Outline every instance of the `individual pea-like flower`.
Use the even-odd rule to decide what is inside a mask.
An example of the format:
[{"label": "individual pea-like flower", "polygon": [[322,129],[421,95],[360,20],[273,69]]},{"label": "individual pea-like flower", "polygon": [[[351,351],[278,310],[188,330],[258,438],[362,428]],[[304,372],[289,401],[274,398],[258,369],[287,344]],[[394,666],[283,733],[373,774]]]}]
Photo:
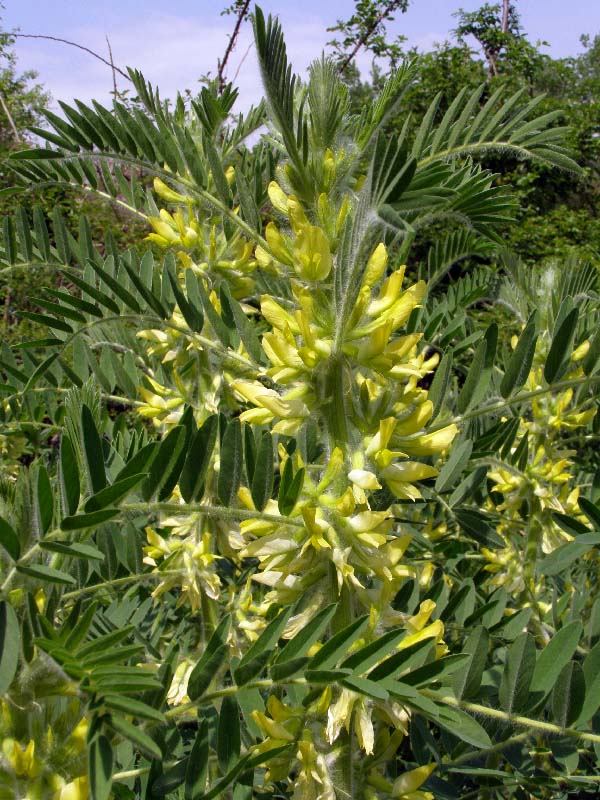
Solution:
[{"label": "individual pea-like flower", "polygon": [[179,393],[172,388],[163,386],[146,374],[145,380],[151,388],[149,389],[144,386],[139,386],[138,391],[145,403],[137,407],[137,412],[142,416],[151,420],[156,426],[166,425],[174,425],[179,422],[183,414],[185,402],[184,397],[185,387],[181,386]]},{"label": "individual pea-like flower", "polygon": [[174,672],[167,696],[167,703],[172,706],[176,706],[188,702],[187,690],[189,679],[195,665],[190,659],[183,659],[177,666]]},{"label": "individual pea-like flower", "polygon": [[[151,528],[146,528],[148,544],[144,549],[145,554],[144,563],[154,567],[158,576],[162,576],[152,594],[155,599],[176,586],[182,591],[177,606],[189,601],[193,614],[201,607],[203,595],[215,600],[220,596],[220,580],[213,567],[215,556],[211,551],[211,534],[204,532],[198,541],[189,533],[182,537],[176,536],[176,529],[164,538]],[[188,528],[197,523],[197,514],[187,521]],[[165,521],[162,526],[168,527]]]}]

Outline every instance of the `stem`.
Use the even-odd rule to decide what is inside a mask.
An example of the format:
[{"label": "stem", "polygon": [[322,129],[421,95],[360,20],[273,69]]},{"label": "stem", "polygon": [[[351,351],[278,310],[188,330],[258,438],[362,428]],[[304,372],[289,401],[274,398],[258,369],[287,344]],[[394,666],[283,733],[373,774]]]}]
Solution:
[{"label": "stem", "polygon": [[128,511],[163,512],[170,514],[200,512],[210,517],[235,520],[257,519],[282,525],[300,528],[304,528],[304,522],[280,516],[247,509],[232,509],[228,507],[204,505],[199,503],[184,504],[163,502],[153,503],[141,502],[137,503],[121,504],[121,510]]},{"label": "stem", "polygon": [[[459,424],[465,421],[476,418],[495,411],[500,411],[508,407],[519,404],[539,396],[587,384],[600,383],[600,374],[587,376],[560,381],[551,385],[519,394],[511,398],[495,401],[466,413],[439,422],[426,429],[429,434],[447,427],[452,424]],[[414,434],[411,438],[418,438],[419,434]]]},{"label": "stem", "polygon": [[474,714],[483,716],[510,724],[525,727],[533,730],[555,735],[572,737],[595,743],[600,743],[600,734],[580,731],[572,728],[564,728],[558,725],[518,715],[513,715],[503,711],[479,704],[457,699],[451,696],[443,696],[432,690],[420,689],[421,693],[432,700],[470,712]]}]

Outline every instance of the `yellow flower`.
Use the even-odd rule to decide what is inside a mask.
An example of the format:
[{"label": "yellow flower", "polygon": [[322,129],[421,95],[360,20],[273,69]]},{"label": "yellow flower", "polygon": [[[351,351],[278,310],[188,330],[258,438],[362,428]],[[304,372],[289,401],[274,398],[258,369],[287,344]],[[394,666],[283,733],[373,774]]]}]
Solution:
[{"label": "yellow flower", "polygon": [[407,798],[407,800],[415,800],[429,798],[433,799],[434,795],[427,792],[416,792],[419,788],[429,777],[436,767],[436,763],[432,762],[431,764],[422,766],[404,773],[397,778],[393,785],[392,792],[392,796],[396,798]]},{"label": "yellow flower", "polygon": [[299,230],[296,236],[293,249],[294,259],[294,268],[299,276],[310,281],[321,281],[327,279],[332,267],[332,258],[327,237],[321,228],[310,225],[304,225]]}]

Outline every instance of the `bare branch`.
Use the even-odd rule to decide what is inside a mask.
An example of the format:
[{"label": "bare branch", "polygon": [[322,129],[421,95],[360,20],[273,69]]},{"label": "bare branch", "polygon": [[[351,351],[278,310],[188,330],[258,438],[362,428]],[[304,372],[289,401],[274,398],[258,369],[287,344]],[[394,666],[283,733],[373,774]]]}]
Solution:
[{"label": "bare branch", "polygon": [[106,34],[106,39],[109,55],[112,73],[113,79],[113,91],[115,100],[117,99],[118,89],[117,90],[116,69],[114,63],[111,45],[108,37]]},{"label": "bare branch", "polygon": [[37,35],[17,33],[10,33],[11,37],[35,39],[44,39],[63,43],[77,48],[86,52],[102,62],[113,70],[117,72],[127,80],[132,81],[128,74],[112,63],[94,51],[87,47],[63,38],[47,35]]},{"label": "bare branch", "polygon": [[389,1],[379,15],[367,29],[359,39],[351,52],[342,63],[338,69],[339,74],[342,74],[347,68],[355,57],[358,52],[368,41],[372,34],[376,31],[379,24],[385,20],[395,9],[398,4],[398,0],[389,0]]},{"label": "bare branch", "polygon": [[250,4],[250,0],[245,0],[238,14],[234,29],[230,38],[222,60],[218,60],[218,71],[217,76],[218,80],[219,94],[225,89],[225,71],[228,60],[234,48],[242,24],[248,14]]},{"label": "bare branch", "polygon": [[10,112],[2,94],[0,94],[0,104],[6,115],[13,133],[14,138],[17,143],[21,143],[21,138],[17,128]]}]

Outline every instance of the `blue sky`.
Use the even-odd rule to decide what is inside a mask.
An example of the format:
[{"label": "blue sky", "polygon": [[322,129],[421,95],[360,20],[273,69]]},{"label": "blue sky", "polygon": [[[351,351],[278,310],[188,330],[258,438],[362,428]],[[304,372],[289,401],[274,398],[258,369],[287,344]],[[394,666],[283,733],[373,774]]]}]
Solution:
[{"label": "blue sky", "polygon": [[[68,38],[107,56],[106,35],[110,39],[116,64],[136,66],[169,97],[179,89],[197,89],[199,76],[215,69],[217,58],[223,54],[234,18],[220,16],[221,3],[214,0],[84,0],[4,0],[3,29],[17,27],[24,33],[53,35]],[[112,80],[109,69],[90,56],[68,46],[48,41],[19,39],[16,45],[20,69],[33,68],[56,99],[108,100]],[[555,56],[573,55],[582,50],[578,37],[583,33],[600,34],[600,0],[516,0],[523,24],[531,39],[548,41],[550,53]],[[279,14],[285,29],[289,55],[297,71],[302,72],[313,58],[319,55],[330,35],[325,30],[340,17],[348,17],[353,5],[349,0],[262,0],[263,10]],[[471,11],[481,5],[482,0],[412,0],[408,12],[399,16],[390,27],[391,32],[404,34],[411,45],[427,50],[436,41],[446,40],[455,24],[452,14],[459,6]],[[243,108],[257,100],[261,94],[256,62],[251,46],[250,28],[246,25],[230,63],[229,78],[239,70],[236,82],[240,89]],[[361,57],[358,62],[361,69],[368,70],[369,59]]]}]

